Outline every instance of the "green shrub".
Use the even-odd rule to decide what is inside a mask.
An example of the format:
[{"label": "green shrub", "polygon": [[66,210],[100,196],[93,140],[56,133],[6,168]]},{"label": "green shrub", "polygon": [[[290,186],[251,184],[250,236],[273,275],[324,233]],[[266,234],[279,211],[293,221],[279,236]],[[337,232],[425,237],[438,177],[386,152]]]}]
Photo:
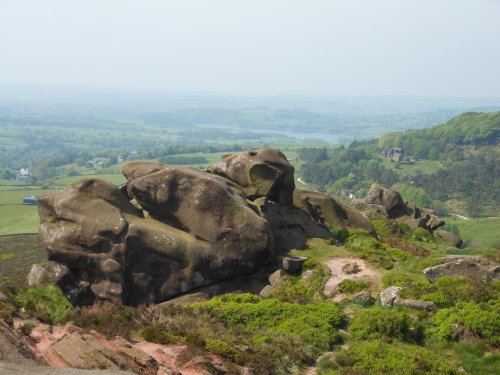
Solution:
[{"label": "green shrub", "polygon": [[[269,332],[283,334],[298,338],[308,345],[315,354],[328,349],[338,338],[337,328],[341,323],[343,319],[341,312],[335,305],[328,303],[318,303],[301,305],[289,303],[273,299],[255,299],[256,296],[228,294],[220,297],[216,297],[209,301],[197,304],[194,306],[208,307],[218,312],[219,316],[225,323],[238,326],[255,333]],[[239,302],[246,299],[247,302]]]},{"label": "green shrub", "polygon": [[416,275],[397,271],[386,274],[382,277],[382,281],[384,288],[391,286],[398,286],[404,288],[403,292],[403,296],[407,298],[417,298],[423,293],[427,291],[430,284],[423,274],[418,274]]},{"label": "green shrub", "polygon": [[[306,344],[300,338],[291,336],[287,334],[270,330],[263,327],[259,330],[251,331],[242,326],[227,323],[220,317],[220,313],[214,309],[197,304],[196,308],[170,305],[162,306],[151,306],[134,315],[133,320],[137,325],[135,333],[148,341],[162,343],[171,343],[175,342],[186,344],[188,353],[182,356],[182,361],[186,362],[195,355],[206,355],[205,349],[224,355],[230,360],[236,361],[242,365],[254,368],[256,374],[288,374],[292,366],[307,363],[313,360],[314,356],[306,350]],[[244,305],[258,303],[262,298],[248,294],[232,295],[232,303]],[[235,350],[237,345],[249,346],[253,350],[252,354],[235,353],[231,348]]]},{"label": "green shrub", "polygon": [[498,300],[494,302],[480,304],[473,302],[458,302],[456,306],[439,310],[430,320],[428,332],[430,336],[439,341],[452,340],[458,340],[461,338],[457,336],[457,327],[461,326],[470,330],[479,337],[496,346],[500,345],[500,303]]},{"label": "green shrub", "polygon": [[440,307],[449,307],[454,305],[459,301],[474,301],[478,303],[486,302],[500,294],[500,282],[496,282],[488,283],[479,278],[465,278],[445,276],[438,278],[436,282],[432,284],[421,274],[412,274],[400,272],[392,272],[383,276],[382,280],[384,287],[388,287],[392,285],[403,287],[402,297],[407,298],[421,299],[431,301]]},{"label": "green shrub", "polygon": [[15,301],[19,306],[24,308],[27,313],[37,318],[46,323],[55,324],[63,322],[70,318],[73,310],[72,306],[56,285],[52,284],[45,284],[38,287],[22,291],[15,297]]},{"label": "green shrub", "polygon": [[361,258],[377,266],[387,269],[393,268],[393,258],[385,245],[381,242],[371,236],[366,232],[358,231],[351,234],[346,243],[346,248],[355,253]]},{"label": "green shrub", "polygon": [[449,364],[439,358],[431,351],[425,348],[414,345],[401,343],[395,343],[391,344],[380,340],[357,342],[351,344],[348,350],[337,353],[331,362],[322,364],[332,369],[337,369],[338,373],[345,374],[396,375],[411,375],[420,374],[443,375],[451,375],[456,373]]},{"label": "green shrub", "polygon": [[184,343],[184,340],[182,336],[176,336],[169,333],[167,328],[163,325],[154,324],[156,325],[149,325],[141,329],[137,334],[145,340],[149,342],[152,342],[164,345],[181,342]]},{"label": "green shrub", "polygon": [[272,295],[272,297],[285,302],[304,304],[316,302],[324,300],[323,287],[329,275],[327,267],[312,259],[308,259],[304,264],[304,269],[311,271],[306,279],[302,275],[287,277],[284,281]]},{"label": "green shrub", "polygon": [[100,332],[110,338],[117,336],[121,336],[126,338],[130,338],[131,332],[138,328],[138,324],[135,317],[141,313],[143,309],[142,307],[134,308],[127,306],[108,303],[106,304],[98,304],[91,307],[85,307],[75,310],[73,317],[73,324],[86,329],[93,329]]},{"label": "green shrub", "polygon": [[205,348],[209,351],[231,360],[238,363],[241,363],[243,356],[241,352],[225,342],[220,340],[214,339],[205,339]]},{"label": "green shrub", "polygon": [[29,336],[36,325],[35,323],[31,321],[27,321],[20,327],[21,332],[27,336]]},{"label": "green shrub", "polygon": [[386,340],[402,340],[410,338],[410,319],[407,313],[397,309],[371,308],[372,309],[363,310],[357,313],[350,323],[349,327],[350,337],[355,340],[383,339]]},{"label": "green shrub", "polygon": [[355,293],[363,290],[366,289],[370,288],[371,284],[372,283],[368,281],[364,281],[345,279],[338,285],[337,290],[342,293],[349,294]]},{"label": "green shrub", "polygon": [[15,307],[8,303],[4,301],[0,301],[0,319],[2,320],[9,325],[13,323],[13,314],[15,311]]}]

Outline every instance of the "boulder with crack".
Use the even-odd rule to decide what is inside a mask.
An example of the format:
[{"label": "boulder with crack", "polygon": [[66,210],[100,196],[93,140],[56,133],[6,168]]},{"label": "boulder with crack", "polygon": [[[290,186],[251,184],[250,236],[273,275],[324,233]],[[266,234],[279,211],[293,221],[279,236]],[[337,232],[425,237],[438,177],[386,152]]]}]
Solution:
[{"label": "boulder with crack", "polygon": [[125,173],[128,178],[128,191],[141,208],[149,211],[152,218],[145,218],[143,211],[132,204],[113,184],[97,179],[85,179],[61,191],[46,195],[39,201],[40,235],[48,250],[48,257],[66,268],[57,281],[65,294],[77,305],[91,304],[96,300],[105,300],[133,305],[160,302],[199,286],[253,272],[270,257],[270,241],[268,223],[247,204],[244,196],[236,186],[223,178],[189,168],[158,167],[140,164],[128,166]]}]

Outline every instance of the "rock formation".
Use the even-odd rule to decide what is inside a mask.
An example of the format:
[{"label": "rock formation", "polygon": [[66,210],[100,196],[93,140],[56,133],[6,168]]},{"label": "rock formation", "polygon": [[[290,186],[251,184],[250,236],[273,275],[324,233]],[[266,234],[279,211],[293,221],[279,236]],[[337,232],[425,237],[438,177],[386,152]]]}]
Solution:
[{"label": "rock formation", "polygon": [[293,202],[293,193],[295,188],[294,173],[294,167],[289,163],[284,154],[277,150],[266,148],[262,148],[255,151],[233,154],[228,154],[223,156],[221,161],[210,170],[214,173],[230,180],[241,186],[248,198],[252,200],[262,197],[268,198],[271,201],[288,206],[292,206]]},{"label": "rock formation", "polygon": [[439,278],[444,276],[459,277],[467,277],[478,278],[488,282],[500,280],[500,266],[497,264],[484,258],[477,256],[455,255],[451,255],[441,259],[441,264],[433,267],[428,267],[422,271],[431,283],[435,282]]},{"label": "rock formation", "polygon": [[380,294],[380,299],[382,307],[403,306],[410,307],[415,309],[419,309],[431,311],[437,310],[437,306],[433,302],[429,301],[422,300],[406,299],[399,297],[404,288],[396,286],[390,286],[382,291]]},{"label": "rock formation", "polygon": [[353,206],[372,218],[381,217],[389,219],[395,219],[403,221],[413,229],[419,228],[423,228],[432,232],[446,223],[437,217],[434,211],[424,208],[420,208],[413,204],[405,203],[399,192],[384,188],[374,182],[364,199],[353,202]]},{"label": "rock formation", "polygon": [[293,168],[280,151],[265,148],[245,153],[226,155],[208,172],[188,167],[171,166],[148,162],[136,162],[126,165],[123,170],[127,184],[117,187],[108,182],[93,178],[82,180],[69,187],[42,197],[39,203],[40,237],[46,246],[51,267],[58,270],[50,274],[75,305],[91,304],[97,299],[133,305],[161,302],[197,288],[252,273],[275,261],[278,252],[305,247],[308,237],[333,238],[330,229],[361,227],[374,232],[373,226],[366,215],[321,193],[295,189]]}]

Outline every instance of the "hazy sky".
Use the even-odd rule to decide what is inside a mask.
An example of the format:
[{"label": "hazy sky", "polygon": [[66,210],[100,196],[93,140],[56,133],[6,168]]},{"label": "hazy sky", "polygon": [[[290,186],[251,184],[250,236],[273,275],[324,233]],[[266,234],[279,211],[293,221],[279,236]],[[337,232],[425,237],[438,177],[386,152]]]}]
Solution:
[{"label": "hazy sky", "polygon": [[0,0],[0,84],[31,84],[76,85],[115,88],[149,88],[173,91],[249,95],[405,95],[500,98],[500,0],[247,0],[72,0]]}]

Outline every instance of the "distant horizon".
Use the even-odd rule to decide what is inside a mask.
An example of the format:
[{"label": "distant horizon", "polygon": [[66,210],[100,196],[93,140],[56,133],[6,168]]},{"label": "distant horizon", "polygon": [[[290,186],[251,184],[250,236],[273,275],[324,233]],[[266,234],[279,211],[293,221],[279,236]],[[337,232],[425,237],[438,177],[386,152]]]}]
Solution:
[{"label": "distant horizon", "polygon": [[106,94],[113,92],[119,92],[130,95],[139,94],[153,94],[179,96],[220,98],[251,99],[260,99],[273,98],[277,99],[326,100],[348,98],[358,98],[381,99],[387,98],[416,99],[460,100],[469,100],[473,101],[488,100],[498,100],[500,106],[500,96],[456,96],[408,94],[341,94],[343,93],[326,95],[293,93],[286,94],[260,93],[236,93],[232,92],[199,90],[199,91],[175,89],[143,87],[138,88],[72,84],[21,83],[5,82],[0,82],[0,95],[7,92],[11,89],[18,90],[26,93],[39,91],[70,92],[89,92]]},{"label": "distant horizon", "polygon": [[492,0],[441,0],[380,0],[376,2],[365,0],[260,1],[202,0],[165,1],[95,0],[69,2],[62,0],[2,0],[0,4],[0,84],[17,84],[115,88],[119,90],[157,90],[178,93],[242,97],[293,97],[310,98],[363,97],[500,98],[500,51],[496,46],[500,37],[500,2]]}]

